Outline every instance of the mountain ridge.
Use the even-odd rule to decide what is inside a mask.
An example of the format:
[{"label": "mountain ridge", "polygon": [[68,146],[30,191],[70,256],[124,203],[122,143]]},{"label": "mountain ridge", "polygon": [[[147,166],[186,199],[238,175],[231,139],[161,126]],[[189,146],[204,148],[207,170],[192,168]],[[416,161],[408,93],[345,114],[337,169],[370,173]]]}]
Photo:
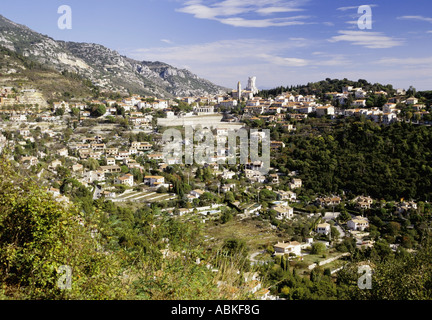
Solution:
[{"label": "mountain ridge", "polygon": [[53,68],[60,72],[65,70],[76,73],[89,80],[103,91],[125,93],[129,94],[133,93],[157,96],[163,98],[170,98],[178,96],[194,96],[225,93],[228,89],[214,84],[207,80],[199,77],[187,69],[180,69],[160,61],[138,61],[121,54],[114,50],[97,43],[76,42],[56,40],[46,35],[41,34],[25,26],[14,22],[0,15],[0,45],[10,50],[18,53],[34,61]]}]

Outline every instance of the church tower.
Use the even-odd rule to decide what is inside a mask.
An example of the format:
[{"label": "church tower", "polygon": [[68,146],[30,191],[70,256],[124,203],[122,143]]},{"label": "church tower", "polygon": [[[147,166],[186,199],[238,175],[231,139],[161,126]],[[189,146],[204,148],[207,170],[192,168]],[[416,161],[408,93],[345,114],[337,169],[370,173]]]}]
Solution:
[{"label": "church tower", "polygon": [[254,95],[258,94],[259,91],[256,86],[256,77],[249,77],[248,81],[248,85],[246,89],[246,90],[251,91],[252,94]]},{"label": "church tower", "polygon": [[237,87],[237,91],[238,99],[241,100],[242,94],[241,83],[239,80]]}]

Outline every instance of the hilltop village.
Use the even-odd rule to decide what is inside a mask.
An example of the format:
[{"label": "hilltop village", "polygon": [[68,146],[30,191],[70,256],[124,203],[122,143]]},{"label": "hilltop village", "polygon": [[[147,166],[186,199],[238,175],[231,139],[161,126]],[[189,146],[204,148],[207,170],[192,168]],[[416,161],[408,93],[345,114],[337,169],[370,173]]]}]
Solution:
[{"label": "hilltop village", "polygon": [[[123,207],[138,208],[145,206],[185,222],[197,217],[206,227],[208,244],[219,243],[231,237],[246,242],[251,265],[262,265],[269,261],[281,262],[286,257],[300,272],[309,275],[316,267],[323,267],[330,276],[342,269],[351,247],[363,250],[379,245],[379,249],[396,252],[399,248],[412,249],[418,238],[418,217],[432,213],[428,200],[413,194],[409,198],[402,194],[357,192],[345,187],[331,188],[332,183],[315,185],[310,168],[283,158],[298,151],[295,140],[313,137],[317,143],[333,143],[326,133],[329,128],[350,124],[364,127],[371,134],[396,126],[430,127],[431,120],[429,100],[418,96],[414,90],[372,90],[366,87],[343,86],[341,92],[303,93],[295,88],[274,94],[257,90],[255,77],[251,77],[243,90],[240,81],[235,89],[223,95],[180,97],[165,100],[150,96],[130,95],[44,102],[39,92],[31,88],[19,91],[12,87],[0,87],[0,150],[19,169],[38,179],[40,186],[65,207],[78,202],[86,212],[86,201],[107,201]],[[263,162],[256,161],[245,164],[220,164],[227,159],[225,150],[214,155],[213,161],[202,165],[186,165],[183,158],[164,161],[162,133],[170,128],[182,128],[189,125],[196,129],[209,129],[217,139],[241,128],[270,129],[271,166],[267,175],[262,173]],[[250,272],[245,275],[244,283],[259,299],[279,299],[287,295],[286,290],[270,288],[258,273]],[[322,173],[338,170],[338,164],[329,163]],[[167,247],[162,253],[168,258],[172,253]],[[302,157],[321,157],[317,153]]]}]

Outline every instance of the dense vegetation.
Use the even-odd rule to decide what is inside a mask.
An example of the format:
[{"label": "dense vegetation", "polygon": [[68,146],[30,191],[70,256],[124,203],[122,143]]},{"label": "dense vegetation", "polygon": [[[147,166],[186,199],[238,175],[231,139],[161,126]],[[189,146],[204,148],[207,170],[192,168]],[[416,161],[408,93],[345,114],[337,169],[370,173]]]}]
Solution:
[{"label": "dense vegetation", "polygon": [[[260,91],[258,95],[264,98],[274,97],[283,93],[289,92],[295,95],[315,95],[320,102],[331,103],[331,99],[326,93],[335,92],[342,93],[344,87],[362,88],[364,91],[371,92],[368,97],[367,102],[367,106],[381,107],[387,100],[385,96],[375,95],[375,92],[383,91],[387,93],[387,97],[396,96],[396,89],[390,84],[385,85],[378,83],[370,84],[367,80],[361,79],[354,81],[346,79],[332,79],[328,78],[318,82],[303,85],[280,86],[276,88]],[[406,92],[407,97],[413,96],[419,99],[428,106],[430,106],[432,102],[432,91],[417,91],[415,88],[411,87]],[[349,101],[352,102],[354,98],[349,96]]]},{"label": "dense vegetation", "polygon": [[273,160],[272,165],[283,170],[299,170],[306,189],[319,194],[336,194],[351,193],[357,195],[368,195],[376,199],[397,200],[401,198],[428,201],[432,200],[432,131],[430,127],[414,125],[410,123],[397,122],[389,126],[382,126],[363,118],[352,118],[334,123],[324,122],[314,119],[307,120],[305,125],[298,125],[297,135],[284,135],[283,140],[286,144],[286,148]]},{"label": "dense vegetation", "polygon": [[[333,300],[337,299],[344,300],[428,300],[432,299],[432,266],[430,262],[432,255],[432,248],[429,241],[425,237],[418,251],[410,253],[401,248],[393,252],[385,241],[378,242],[373,248],[361,249],[356,248],[355,243],[347,238],[342,244],[348,247],[351,254],[345,261],[345,267],[335,275],[331,275],[331,269],[324,267],[316,267],[306,275],[300,274],[299,268],[303,266],[301,262],[288,261],[286,256],[275,257],[275,261],[262,267],[261,272],[270,286],[273,293],[290,300]],[[366,289],[359,287],[359,283],[364,284],[362,277],[365,273],[359,273],[359,268],[365,265],[369,266],[371,271],[371,289]]]},{"label": "dense vegetation", "polygon": [[[98,201],[91,204],[93,210],[85,212],[75,203],[65,206],[58,203],[48,194],[41,189],[37,180],[18,170],[3,155],[0,164],[0,256],[0,299],[216,299],[233,298],[232,290],[217,287],[217,281],[223,281],[228,285],[239,285],[237,270],[244,268],[244,259],[239,259],[229,245],[208,252],[203,246],[202,224],[196,221],[185,224],[161,213],[157,208],[143,208],[135,211],[117,207],[110,202]],[[65,265],[72,268],[72,290],[62,290],[58,287],[59,267]],[[214,274],[206,265],[217,266],[221,272]],[[239,290],[236,297],[247,297],[247,292]],[[197,259],[202,259],[201,263],[197,265]]]},{"label": "dense vegetation", "polygon": [[372,90],[373,91],[384,91],[390,94],[396,93],[392,85],[383,85],[378,83],[372,84],[362,78],[357,81],[353,81],[346,79],[341,80],[337,79],[332,79],[328,78],[324,80],[314,83],[309,83],[306,85],[288,86],[286,87],[282,86],[272,89],[259,91],[259,95],[263,97],[275,96],[281,94],[285,92],[291,92],[294,94],[308,95],[315,94],[318,98],[322,98],[326,93],[333,92],[342,92],[343,87],[351,86],[355,88],[362,88],[366,91]]}]

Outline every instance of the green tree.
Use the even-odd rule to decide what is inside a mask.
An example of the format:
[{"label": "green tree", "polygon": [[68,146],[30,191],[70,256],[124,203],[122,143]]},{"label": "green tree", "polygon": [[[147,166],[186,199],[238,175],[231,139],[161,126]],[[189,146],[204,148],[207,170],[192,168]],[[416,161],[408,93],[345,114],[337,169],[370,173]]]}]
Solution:
[{"label": "green tree", "polygon": [[326,245],[320,242],[314,242],[311,246],[311,253],[314,254],[318,254],[316,255],[323,254],[326,250]]},{"label": "green tree", "polygon": [[220,219],[222,224],[223,224],[227,223],[233,219],[233,216],[230,210],[225,210],[222,214]]},{"label": "green tree", "polygon": [[76,108],[72,108],[71,111],[73,116],[74,116],[78,117],[80,113],[80,109]]},{"label": "green tree", "polygon": [[92,107],[91,111],[91,115],[94,117],[99,117],[103,116],[106,112],[106,106],[104,105],[96,105]]},{"label": "green tree", "polygon": [[55,111],[55,115],[58,116],[63,116],[65,112],[65,109],[63,108],[57,108]]},{"label": "green tree", "polygon": [[248,251],[246,244],[246,242],[242,239],[231,238],[224,241],[223,249],[227,251],[228,254],[233,256],[234,255],[246,256]]},{"label": "green tree", "polygon": [[234,202],[235,200],[234,194],[230,191],[227,191],[225,194],[225,202]]}]

